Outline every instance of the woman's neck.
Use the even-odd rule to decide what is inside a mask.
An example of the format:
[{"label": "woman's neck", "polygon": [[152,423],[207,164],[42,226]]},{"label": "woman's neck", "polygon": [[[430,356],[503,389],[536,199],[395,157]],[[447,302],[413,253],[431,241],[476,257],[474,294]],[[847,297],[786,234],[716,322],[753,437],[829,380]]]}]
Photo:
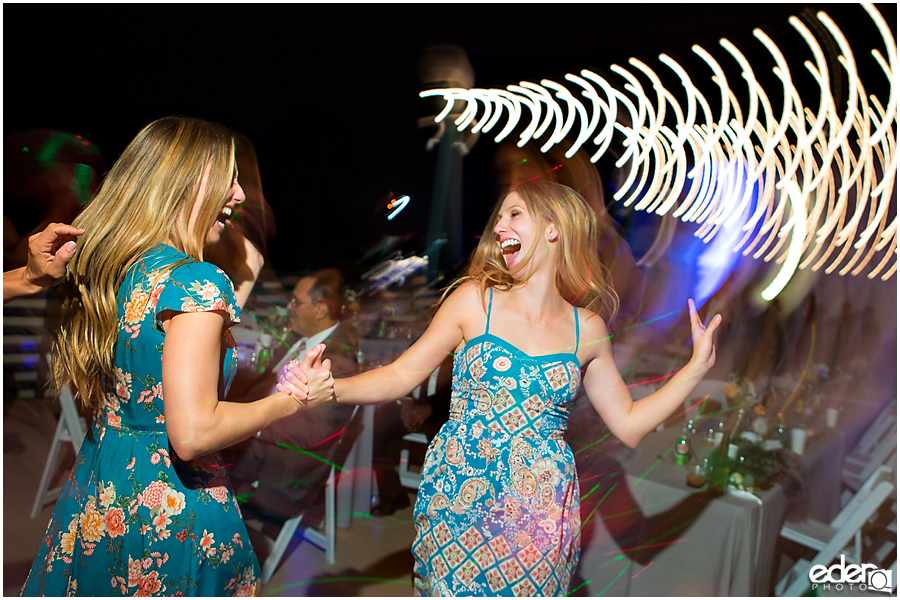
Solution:
[{"label": "woman's neck", "polygon": [[549,318],[555,318],[564,304],[568,305],[556,286],[556,271],[547,269],[536,272],[524,283],[514,287],[508,293],[508,307],[533,323],[540,324]]}]

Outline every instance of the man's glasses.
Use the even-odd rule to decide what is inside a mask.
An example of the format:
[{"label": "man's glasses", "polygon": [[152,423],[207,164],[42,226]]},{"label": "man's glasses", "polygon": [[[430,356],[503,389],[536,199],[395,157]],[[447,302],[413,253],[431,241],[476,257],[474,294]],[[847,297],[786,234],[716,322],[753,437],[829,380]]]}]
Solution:
[{"label": "man's glasses", "polygon": [[306,304],[314,304],[316,301],[299,300],[296,296],[292,296],[290,301],[287,303],[287,308],[291,309]]}]

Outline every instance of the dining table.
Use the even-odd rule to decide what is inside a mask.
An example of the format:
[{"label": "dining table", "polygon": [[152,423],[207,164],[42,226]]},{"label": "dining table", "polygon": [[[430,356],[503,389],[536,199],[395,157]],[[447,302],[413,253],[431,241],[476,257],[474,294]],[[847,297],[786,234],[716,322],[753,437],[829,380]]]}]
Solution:
[{"label": "dining table", "polygon": [[[680,424],[652,432],[634,449],[627,448],[605,431],[596,416],[570,419],[569,443],[574,453],[580,481],[582,527],[580,561],[570,595],[655,596],[770,596],[777,580],[779,533],[786,519],[814,518],[828,523],[840,510],[841,490],[840,464],[888,400],[855,402],[850,398],[822,395],[815,411],[785,411],[785,427],[803,427],[810,434],[802,454],[793,454],[804,476],[803,493],[797,493],[798,487],[776,482],[768,488],[746,491],[730,487],[723,493],[712,490],[706,485],[698,488],[687,486],[686,467],[674,461],[674,448],[683,431]],[[838,427],[827,427],[825,416],[826,406],[842,408]],[[691,436],[692,444],[700,444],[701,434]],[[778,397],[771,406],[780,406]]]}]

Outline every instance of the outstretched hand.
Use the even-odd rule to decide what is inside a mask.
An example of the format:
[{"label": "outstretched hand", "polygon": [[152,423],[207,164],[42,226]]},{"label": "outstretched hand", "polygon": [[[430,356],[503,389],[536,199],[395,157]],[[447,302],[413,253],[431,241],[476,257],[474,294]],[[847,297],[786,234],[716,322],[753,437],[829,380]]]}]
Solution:
[{"label": "outstretched hand", "polygon": [[721,315],[717,314],[710,320],[709,325],[704,326],[700,318],[692,299],[689,299],[689,308],[691,324],[693,344],[693,354],[691,360],[705,373],[710,370],[715,363],[716,358],[716,354],[713,336],[715,331],[722,321]]},{"label": "outstretched hand", "polygon": [[333,399],[334,393],[334,381],[331,371],[331,359],[322,360],[325,344],[318,344],[308,351],[300,362],[295,359],[286,364],[276,386],[277,391],[293,396],[307,409]]}]

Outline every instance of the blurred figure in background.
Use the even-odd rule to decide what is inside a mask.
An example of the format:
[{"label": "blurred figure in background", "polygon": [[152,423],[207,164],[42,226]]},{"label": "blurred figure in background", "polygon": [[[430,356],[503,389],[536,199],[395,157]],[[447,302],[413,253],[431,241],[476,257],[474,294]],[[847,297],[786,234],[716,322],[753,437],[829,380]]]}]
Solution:
[{"label": "blurred figure in background", "polygon": [[[280,289],[276,274],[271,266],[267,248],[269,239],[276,234],[276,224],[273,212],[263,193],[258,163],[253,144],[246,136],[237,133],[236,159],[241,187],[244,191],[246,199],[236,210],[232,217],[232,222],[240,225],[247,238],[260,253],[264,262],[258,277],[252,281],[244,281],[245,290],[235,290],[239,295],[248,297],[244,309],[247,313],[246,321],[254,319],[256,314],[270,312],[274,300],[278,298],[277,294],[268,294],[264,292],[269,289]],[[229,239],[224,239],[210,249],[207,256],[211,263],[230,260],[231,255],[242,250],[231,244]]]},{"label": "blurred figure in background", "polygon": [[[292,417],[270,425],[242,444],[226,450],[223,455],[238,493],[250,495],[247,505],[260,516],[286,520],[298,515],[319,498],[318,491],[328,477],[330,465],[281,444],[322,455],[339,441],[338,433],[347,427],[354,411],[353,406],[328,403],[306,411],[299,411]],[[229,399],[238,401],[259,397],[274,389],[277,377],[286,363],[304,356],[307,350],[325,343],[324,359],[330,359],[334,375],[347,377],[360,373],[357,358],[358,338],[350,320],[341,320],[346,316],[343,277],[337,269],[325,269],[299,279],[288,304],[290,332],[285,340],[277,341],[268,368],[254,378],[243,372],[229,394]]]},{"label": "blurred figure in background", "polygon": [[72,223],[96,191],[105,168],[99,148],[81,136],[53,130],[36,130],[11,135],[4,137],[4,179],[3,183],[4,241],[4,271],[23,266],[26,262],[29,236],[43,230],[51,223]]},{"label": "blurred figure in background", "polygon": [[[16,317],[24,317],[36,323],[47,317],[45,299],[47,294],[33,285],[31,269],[22,270],[31,258],[30,239],[46,229],[52,223],[72,223],[95,192],[105,169],[104,162],[97,146],[80,135],[47,129],[40,129],[10,134],[4,137],[3,164],[4,272],[12,271],[11,277],[4,276],[4,302],[25,293],[38,295],[33,301],[11,307],[4,314],[11,319],[4,330],[4,334],[23,340],[4,345],[4,353],[28,354],[37,351],[35,360],[4,362],[4,398],[29,397],[44,397],[49,393],[44,385],[49,377],[49,366],[45,358],[50,346],[50,339],[46,327],[30,325]],[[53,243],[61,258],[67,257],[69,250],[62,246],[75,238],[65,237],[59,244]],[[47,267],[55,271],[54,278],[65,274],[50,262]],[[44,289],[50,282],[43,279],[39,284]],[[40,244],[45,244],[48,238],[43,237]],[[7,297],[7,290],[14,295]]]}]

